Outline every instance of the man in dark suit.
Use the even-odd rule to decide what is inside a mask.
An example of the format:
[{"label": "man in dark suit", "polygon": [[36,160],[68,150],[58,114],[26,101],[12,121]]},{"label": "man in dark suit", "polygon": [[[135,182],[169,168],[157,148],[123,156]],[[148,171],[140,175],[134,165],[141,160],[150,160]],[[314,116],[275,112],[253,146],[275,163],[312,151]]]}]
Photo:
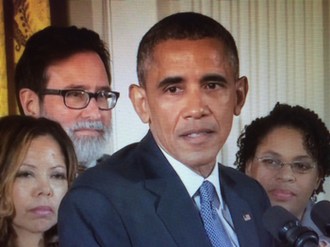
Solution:
[{"label": "man in dark suit", "polygon": [[211,18],[195,13],[178,13],[161,20],[146,33],[139,46],[137,67],[140,86],[134,84],[130,88],[130,97],[136,111],[143,122],[149,124],[150,131],[140,143],[133,144],[119,151],[102,164],[85,172],[75,183],[61,205],[59,217],[60,246],[132,246],[136,247],[157,246],[171,247],[210,246],[268,247],[272,245],[272,239],[263,226],[261,220],[262,214],[269,206],[269,201],[262,187],[255,181],[231,168],[216,163],[216,156],[224,144],[230,132],[234,115],[239,115],[246,99],[248,84],[246,76],[239,78],[239,65],[237,49],[234,39],[226,29]]}]

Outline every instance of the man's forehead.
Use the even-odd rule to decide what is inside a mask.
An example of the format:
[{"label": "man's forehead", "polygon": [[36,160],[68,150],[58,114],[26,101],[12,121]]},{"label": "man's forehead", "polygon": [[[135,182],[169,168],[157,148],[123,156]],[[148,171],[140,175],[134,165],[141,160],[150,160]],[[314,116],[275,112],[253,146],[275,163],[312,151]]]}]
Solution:
[{"label": "man's forehead", "polygon": [[[181,78],[180,81],[195,77],[197,80],[202,81],[206,78],[222,77],[229,81],[235,81],[235,70],[225,53],[224,49],[220,47],[218,49],[218,41],[214,39],[205,39],[197,41],[191,40],[172,40],[167,43],[160,44],[153,54],[153,57],[145,63],[145,73],[147,81],[150,76],[154,77],[157,72],[160,81],[171,81],[174,77],[176,82]],[[205,45],[205,47],[199,47]],[[168,77],[171,80],[167,80]]]},{"label": "man's forehead", "polygon": [[[146,59],[144,64],[146,69],[150,68],[156,62],[161,63],[168,59],[177,59],[177,61],[186,61],[194,56],[204,57],[204,59],[209,58],[209,56],[213,58],[222,59],[221,63],[222,62],[227,62],[228,66],[235,67],[234,60],[234,54],[227,49],[222,41],[218,39],[212,38],[203,38],[205,39],[192,40],[188,39],[178,40],[168,39],[170,40],[163,41],[156,45],[150,52]],[[176,54],[180,54],[176,57],[175,56]],[[175,60],[172,61],[175,62]]]},{"label": "man's forehead", "polygon": [[111,83],[108,79],[107,72],[102,61],[97,53],[93,52],[82,52],[80,53],[76,53],[71,56],[51,64],[47,67],[45,71],[46,83],[46,87],[61,87],[57,89],[71,89],[98,90],[109,90],[111,85],[109,84]]}]

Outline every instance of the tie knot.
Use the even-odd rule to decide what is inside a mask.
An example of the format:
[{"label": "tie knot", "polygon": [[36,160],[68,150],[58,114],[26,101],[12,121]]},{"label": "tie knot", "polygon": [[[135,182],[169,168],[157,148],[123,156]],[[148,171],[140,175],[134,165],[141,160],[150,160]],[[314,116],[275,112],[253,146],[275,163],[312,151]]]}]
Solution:
[{"label": "tie knot", "polygon": [[212,183],[208,181],[204,181],[200,188],[201,202],[206,201],[213,202],[216,191],[215,193],[215,188]]}]

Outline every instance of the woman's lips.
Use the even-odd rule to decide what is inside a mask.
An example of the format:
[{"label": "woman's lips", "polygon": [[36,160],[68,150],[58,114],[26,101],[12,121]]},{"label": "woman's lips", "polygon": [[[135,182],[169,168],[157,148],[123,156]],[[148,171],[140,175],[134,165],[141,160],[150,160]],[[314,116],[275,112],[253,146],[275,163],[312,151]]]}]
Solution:
[{"label": "woman's lips", "polygon": [[280,201],[286,201],[290,200],[294,197],[296,196],[292,191],[283,189],[274,189],[270,191],[271,196],[277,200]]},{"label": "woman's lips", "polygon": [[29,210],[32,213],[42,217],[45,216],[51,215],[55,213],[54,212],[53,209],[49,206],[39,206],[34,208],[33,208]]}]

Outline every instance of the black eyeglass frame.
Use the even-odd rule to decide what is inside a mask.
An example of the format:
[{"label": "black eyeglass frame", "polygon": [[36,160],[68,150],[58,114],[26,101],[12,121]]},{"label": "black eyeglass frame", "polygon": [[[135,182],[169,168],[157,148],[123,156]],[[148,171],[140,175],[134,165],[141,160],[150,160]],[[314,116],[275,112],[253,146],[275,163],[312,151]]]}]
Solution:
[{"label": "black eyeglass frame", "polygon": [[[91,99],[93,98],[97,101],[98,94],[99,95],[103,93],[110,93],[114,95],[115,95],[115,101],[112,107],[108,109],[103,109],[99,107],[97,107],[101,110],[111,110],[115,107],[120,96],[120,93],[115,91],[110,91],[102,90],[98,92],[93,93],[85,90],[77,89],[69,89],[65,90],[55,89],[46,89],[41,92],[41,95],[59,95],[63,97],[63,101],[65,106],[70,109],[76,109],[78,110],[86,108],[89,104]],[[65,100],[66,94],[69,92],[82,92],[86,93],[89,97],[89,99],[84,107],[77,108],[73,107],[69,107],[66,103],[66,98]]]}]

